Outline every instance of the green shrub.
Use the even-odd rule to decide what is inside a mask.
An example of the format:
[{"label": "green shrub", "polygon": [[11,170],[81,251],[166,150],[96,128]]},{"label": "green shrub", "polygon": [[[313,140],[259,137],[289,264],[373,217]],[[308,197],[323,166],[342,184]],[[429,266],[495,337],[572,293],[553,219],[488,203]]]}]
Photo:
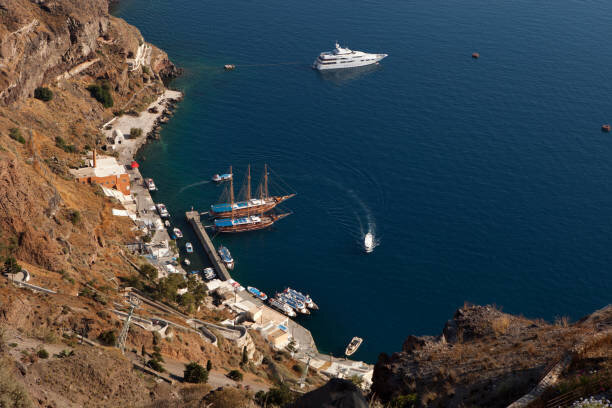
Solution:
[{"label": "green shrub", "polygon": [[191,362],[185,366],[184,375],[184,381],[191,383],[206,383],[208,379],[208,371],[202,366],[195,362]]},{"label": "green shrub", "polygon": [[165,370],[161,363],[155,360],[151,359],[146,364],[147,366],[156,371],[161,373],[165,372]]},{"label": "green shrub", "polygon": [[51,100],[53,97],[53,93],[49,88],[45,87],[39,87],[35,89],[34,96],[35,98],[46,102]]},{"label": "green shrub", "polygon": [[101,342],[100,343],[106,346],[114,346],[116,342],[116,335],[114,330],[110,330],[100,334],[97,339]]},{"label": "green shrub", "polygon": [[55,139],[56,146],[62,149],[66,152],[71,153],[73,153],[77,151],[76,147],[74,144],[70,145],[67,144],[65,140],[62,137],[58,136]]},{"label": "green shrub", "polygon": [[130,136],[134,138],[140,137],[142,135],[143,131],[141,128],[131,128],[130,131]]},{"label": "green shrub", "polygon": [[47,359],[49,357],[49,353],[44,349],[40,349],[37,353],[37,356],[42,359]]},{"label": "green shrub", "polygon": [[263,406],[265,404],[268,406],[284,406],[296,400],[296,395],[291,391],[287,385],[283,383],[277,388],[270,388],[268,392],[260,391],[255,394],[255,400],[258,404]]},{"label": "green shrub", "polygon": [[2,267],[2,272],[8,274],[15,274],[21,271],[22,269],[20,265],[19,265],[14,257],[10,256],[5,259],[5,260]]},{"label": "green shrub", "polygon": [[227,375],[227,377],[237,382],[242,381],[243,377],[243,375],[240,371],[236,370],[231,370]]},{"label": "green shrub", "polygon": [[153,280],[157,279],[158,275],[158,271],[155,267],[148,263],[144,263],[140,268],[140,274],[147,278],[148,279]]},{"label": "green shrub", "polygon": [[110,85],[106,82],[104,82],[100,85],[96,84],[89,85],[86,89],[90,92],[90,95],[103,105],[106,108],[111,108],[114,104],[110,89]]},{"label": "green shrub", "polygon": [[72,210],[69,217],[70,217],[70,220],[74,226],[80,223],[81,221],[81,215],[79,211],[77,210]]},{"label": "green shrub", "polygon": [[20,143],[25,144],[25,139],[21,134],[20,130],[17,128],[12,128],[10,129],[9,130],[9,135],[12,139],[17,141]]}]

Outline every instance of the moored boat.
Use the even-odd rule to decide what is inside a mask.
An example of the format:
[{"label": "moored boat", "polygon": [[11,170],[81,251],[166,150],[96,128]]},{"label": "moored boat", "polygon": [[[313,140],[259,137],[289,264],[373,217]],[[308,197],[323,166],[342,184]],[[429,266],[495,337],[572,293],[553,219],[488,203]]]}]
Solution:
[{"label": "moored boat", "polygon": [[156,191],[157,189],[155,184],[152,178],[146,178],[145,181],[145,185],[149,191]]},{"label": "moored boat", "polygon": [[318,307],[307,293],[305,296],[303,293],[289,287],[284,290],[285,294],[300,301],[304,303],[308,308],[317,310],[319,309]]},{"label": "moored boat", "polygon": [[189,253],[193,253],[193,247],[191,243],[189,242],[188,241],[185,245],[186,252]]},{"label": "moored boat", "polygon": [[218,253],[222,261],[226,266],[230,270],[234,268],[234,260],[228,248],[224,246],[222,246],[218,248]]},{"label": "moored boat", "polygon": [[160,216],[163,218],[169,218],[170,215],[166,207],[163,203],[158,203],[160,204],[156,204],[156,207]]},{"label": "moored boat", "polygon": [[359,337],[353,337],[353,338],[346,348],[345,353],[346,356],[350,356],[355,353],[363,341],[363,339]]},{"label": "moored boat", "polygon": [[246,290],[257,298],[263,301],[265,301],[268,297],[265,293],[254,287],[248,286]]},{"label": "moored boat", "polygon": [[213,269],[214,268],[208,267],[204,269],[203,273],[206,280],[211,280],[215,278],[216,276],[216,274]]},{"label": "moored boat", "polygon": [[264,164],[264,173],[262,182],[258,188],[259,192],[257,197],[252,197],[251,190],[251,175],[250,164],[247,168],[245,200],[234,202],[233,185],[233,180],[230,180],[230,193],[229,201],[211,205],[209,215],[214,218],[238,218],[255,214],[261,214],[270,211],[283,202],[295,196],[295,194],[290,194],[274,196],[270,196],[268,189],[268,167]]},{"label": "moored boat", "polygon": [[183,260],[184,264],[189,266],[191,263],[192,262],[188,259],[186,258]]},{"label": "moored boat", "polygon": [[183,236],[182,232],[179,228],[175,227],[173,228],[173,232],[176,238],[183,238]]},{"label": "moored boat", "polygon": [[250,231],[264,229],[269,227],[279,220],[291,214],[289,213],[285,213],[279,214],[254,215],[246,217],[236,218],[228,218],[216,219],[214,222],[214,226],[217,232],[228,233],[234,233]]},{"label": "moored boat", "polygon": [[284,314],[290,317],[294,317],[296,316],[296,312],[288,305],[282,301],[276,298],[270,298],[269,297],[268,302],[271,306],[279,311]]},{"label": "moored boat", "polygon": [[291,307],[298,312],[304,314],[310,314],[310,312],[303,302],[300,301],[284,293],[277,293],[276,296],[279,300],[285,303]]}]

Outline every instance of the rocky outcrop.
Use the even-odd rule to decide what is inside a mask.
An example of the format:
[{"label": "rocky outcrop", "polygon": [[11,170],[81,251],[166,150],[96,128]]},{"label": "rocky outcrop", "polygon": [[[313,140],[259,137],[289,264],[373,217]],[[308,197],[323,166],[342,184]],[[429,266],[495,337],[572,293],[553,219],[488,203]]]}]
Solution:
[{"label": "rocky outcrop", "polygon": [[335,378],[331,380],[325,385],[300,397],[297,401],[290,406],[290,408],[319,408],[323,407],[328,408],[368,408],[368,404],[359,388],[353,383],[347,380]]},{"label": "rocky outcrop", "polygon": [[38,0],[34,3],[17,0],[0,0],[0,39],[0,102],[7,104],[32,94],[35,88],[39,86],[46,80],[84,61],[96,53],[97,46],[97,38],[106,33],[109,21],[107,0]]},{"label": "rocky outcrop", "polygon": [[[0,0],[0,103],[5,105],[32,95],[35,88],[52,81],[80,64],[95,59],[103,47],[109,47],[114,55],[122,55],[123,61],[136,50],[143,40],[138,30],[119,19],[108,16],[108,0],[37,0],[32,2],[20,0]],[[170,79],[180,74],[180,70],[169,59],[163,51],[156,49],[151,57],[150,65],[154,73],[161,78]],[[121,67],[113,79],[121,77],[125,83],[127,72],[127,65]],[[113,77],[113,73],[106,72],[101,76],[105,78]]]},{"label": "rocky outcrop", "polygon": [[564,319],[555,324],[509,315],[491,306],[466,306],[457,310],[453,318],[445,324],[442,334],[436,337],[423,337],[409,336],[404,343],[401,351],[391,355],[381,354],[374,370],[372,394],[384,402],[402,399],[422,407],[449,407],[472,406],[504,407],[530,390],[554,364],[567,355],[568,350],[603,330],[612,328],[612,307],[608,307],[570,326]]}]

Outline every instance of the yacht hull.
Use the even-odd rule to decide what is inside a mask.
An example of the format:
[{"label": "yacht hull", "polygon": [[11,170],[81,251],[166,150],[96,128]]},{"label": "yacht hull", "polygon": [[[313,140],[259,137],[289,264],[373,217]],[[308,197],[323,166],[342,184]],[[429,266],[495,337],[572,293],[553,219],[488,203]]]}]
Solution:
[{"label": "yacht hull", "polygon": [[335,70],[340,69],[353,68],[365,66],[376,64],[387,56],[387,54],[376,54],[376,57],[373,59],[365,61],[359,61],[359,60],[342,63],[339,61],[334,64],[322,64],[318,59],[313,63],[313,68],[320,71]]}]

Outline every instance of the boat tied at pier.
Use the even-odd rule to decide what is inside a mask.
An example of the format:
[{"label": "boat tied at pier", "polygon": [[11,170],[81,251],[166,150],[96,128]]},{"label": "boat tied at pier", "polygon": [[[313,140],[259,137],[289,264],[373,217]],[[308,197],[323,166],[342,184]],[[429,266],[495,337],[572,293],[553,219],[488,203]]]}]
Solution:
[{"label": "boat tied at pier", "polygon": [[[247,169],[245,199],[242,201],[234,201],[233,186],[233,178],[229,178],[230,183],[229,202],[223,202],[211,205],[209,212],[210,217],[215,218],[232,218],[247,217],[253,214],[262,214],[270,211],[283,202],[295,196],[295,193],[283,195],[271,196],[268,189],[269,177],[267,164],[264,167],[264,172],[263,179],[258,188],[258,193],[256,197],[253,197],[251,191],[251,174],[249,165]],[[230,166],[230,176],[232,171]]]},{"label": "boat tied at pier", "polygon": [[251,191],[250,165],[247,171],[247,181],[245,186],[246,194],[245,192],[246,200],[238,202],[235,201],[233,179],[229,179],[229,188],[225,191],[229,196],[229,201],[211,206],[209,214],[214,220],[212,227],[218,232],[223,233],[236,233],[264,229],[269,227],[279,220],[291,214],[289,213],[280,213],[271,211],[280,203],[294,196],[296,194],[291,194],[283,196],[270,196],[268,190],[268,168],[266,164],[264,172],[263,180],[259,187],[259,198],[252,198]]},{"label": "boat tied at pier", "polygon": [[222,246],[218,248],[218,253],[222,261],[228,269],[232,270],[234,267],[234,260],[228,248],[224,246]]},{"label": "boat tied at pier", "polygon": [[268,297],[265,293],[254,287],[250,286],[248,286],[247,289],[247,291],[257,298],[262,301],[264,301],[268,299]]}]

